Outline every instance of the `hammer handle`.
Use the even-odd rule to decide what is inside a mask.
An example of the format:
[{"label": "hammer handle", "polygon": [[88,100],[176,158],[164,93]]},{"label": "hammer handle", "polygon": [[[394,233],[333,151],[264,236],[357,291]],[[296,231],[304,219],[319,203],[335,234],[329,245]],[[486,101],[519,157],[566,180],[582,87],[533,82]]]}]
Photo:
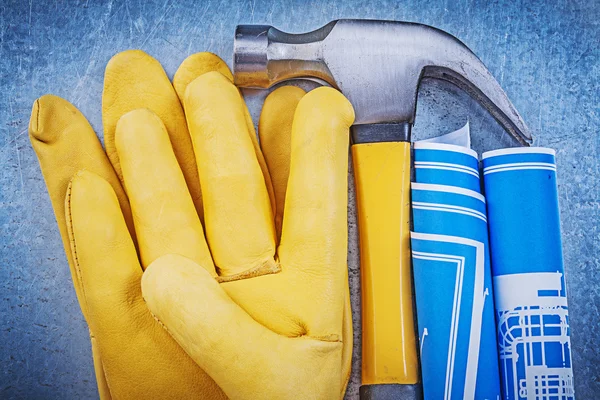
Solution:
[{"label": "hammer handle", "polygon": [[[368,385],[414,385],[418,383],[418,364],[413,314],[410,243],[410,142],[378,142],[354,144],[352,149],[357,198],[361,261],[362,313],[362,380],[363,388]],[[376,398],[370,395],[365,398]],[[367,390],[372,393],[374,388]]]}]

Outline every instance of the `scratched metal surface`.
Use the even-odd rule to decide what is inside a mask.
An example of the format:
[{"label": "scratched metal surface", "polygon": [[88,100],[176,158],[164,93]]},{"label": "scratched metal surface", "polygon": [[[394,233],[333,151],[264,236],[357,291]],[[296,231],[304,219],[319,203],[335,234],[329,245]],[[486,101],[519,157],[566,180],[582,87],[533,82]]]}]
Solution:
[{"label": "scratched metal surface", "polygon": [[[593,1],[536,2],[518,1],[381,1],[341,0],[336,2],[300,1],[265,2],[255,1],[64,1],[2,0],[0,8],[0,398],[53,399],[93,398],[97,396],[86,327],[79,310],[48,196],[26,131],[32,102],[41,94],[52,93],[65,97],[81,109],[101,136],[100,103],[104,65],[115,52],[140,47],[160,60],[170,77],[184,58],[193,52],[207,50],[217,53],[230,63],[234,25],[241,23],[267,23],[292,32],[308,31],[336,18],[379,18],[414,21],[434,25],[459,37],[476,52],[501,83],[534,132],[537,144],[557,149],[565,264],[569,293],[576,392],[580,399],[600,398],[599,365],[600,332],[599,325],[600,290],[597,279],[600,269],[600,120],[599,37],[600,3]],[[479,106],[452,86],[428,82],[420,89],[418,113],[414,133],[416,139],[438,135],[461,126],[468,119],[471,123],[474,148],[481,151],[514,144]],[[353,199],[350,208],[350,240],[349,261],[355,328],[359,332],[359,300],[357,236]],[[360,346],[356,339],[354,369],[347,398],[358,397]],[[261,103],[261,94],[249,94],[254,117]]]}]

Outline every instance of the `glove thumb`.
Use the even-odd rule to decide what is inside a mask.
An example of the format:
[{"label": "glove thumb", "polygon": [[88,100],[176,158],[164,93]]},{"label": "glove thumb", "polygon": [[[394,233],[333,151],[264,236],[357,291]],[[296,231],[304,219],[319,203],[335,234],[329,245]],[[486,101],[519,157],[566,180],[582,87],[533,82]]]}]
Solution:
[{"label": "glove thumb", "polygon": [[293,398],[330,399],[339,397],[341,379],[339,375],[342,345],[339,341],[323,341],[304,336],[291,338],[277,334],[256,321],[239,305],[233,301],[214,278],[204,269],[191,260],[179,255],[170,254],[159,258],[146,269],[142,279],[142,292],[149,309],[185,351],[223,390],[232,399],[253,399],[266,397],[282,399]]}]

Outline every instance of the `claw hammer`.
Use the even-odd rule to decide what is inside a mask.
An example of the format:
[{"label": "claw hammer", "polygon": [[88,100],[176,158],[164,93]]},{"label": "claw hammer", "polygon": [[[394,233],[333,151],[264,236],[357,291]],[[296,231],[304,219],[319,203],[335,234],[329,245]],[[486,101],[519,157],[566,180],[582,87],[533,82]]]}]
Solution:
[{"label": "claw hammer", "polygon": [[241,25],[236,28],[234,47],[234,82],[241,87],[267,88],[286,80],[303,78],[320,80],[340,90],[354,106],[356,119],[352,130],[352,149],[357,197],[361,263],[362,317],[362,383],[360,394],[361,400],[404,399],[409,400],[421,398],[413,310],[410,241],[410,137],[415,115],[418,86],[423,77],[437,78],[451,82],[468,93],[491,113],[506,131],[524,146],[532,142],[529,130],[497,81],[472,51],[454,36],[433,27],[415,23],[371,20],[336,20],[310,33],[290,34],[265,25]]}]

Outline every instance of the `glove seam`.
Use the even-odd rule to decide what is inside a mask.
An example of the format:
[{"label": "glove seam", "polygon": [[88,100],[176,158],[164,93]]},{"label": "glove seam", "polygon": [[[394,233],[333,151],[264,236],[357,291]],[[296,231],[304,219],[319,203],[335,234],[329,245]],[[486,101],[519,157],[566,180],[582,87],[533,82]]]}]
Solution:
[{"label": "glove seam", "polygon": [[[36,108],[36,127],[36,131],[39,131],[40,123],[40,108],[39,99],[37,99],[35,103],[37,107]],[[35,138],[40,141],[46,143],[46,141],[42,140],[40,140],[39,138]]]},{"label": "glove seam", "polygon": [[[85,288],[83,282],[80,266],[77,250],[77,248],[73,226],[73,222],[71,208],[71,203],[72,185],[73,179],[71,179],[67,188],[66,199],[65,198],[66,207],[65,207],[67,223],[67,231],[69,238],[71,252],[73,259],[74,269],[76,272],[76,279],[78,280],[86,310],[89,309],[85,292]],[[76,173],[77,176],[80,172],[80,171]]]},{"label": "glove seam", "polygon": [[[89,311],[89,307],[87,303],[87,298],[85,292],[85,288],[82,277],[78,255],[77,248],[73,226],[73,221],[71,207],[72,183],[74,178],[82,172],[78,171],[75,175],[69,182],[66,193],[65,200],[65,213],[67,229],[67,234],[69,238],[70,247],[74,269],[76,276],[73,278],[78,280],[83,304],[79,304],[85,317]],[[109,394],[111,393],[110,385],[104,364],[101,360],[101,367]],[[96,338],[88,324],[88,330],[90,337],[90,341]],[[84,306],[86,311],[83,310]]]},{"label": "glove seam", "polygon": [[331,334],[331,335],[320,336],[316,336],[304,335],[303,336],[311,339],[323,342],[332,343],[342,343],[343,345],[343,340],[340,339],[340,335],[335,334]]},{"label": "glove seam", "polygon": [[217,276],[216,279],[218,283],[232,282],[233,281],[248,279],[265,275],[274,274],[281,272],[281,267],[279,261],[272,258],[271,257],[257,266],[236,274],[225,276]]},{"label": "glove seam", "polygon": [[[343,345],[343,341],[340,339],[339,335],[328,335],[321,337],[314,337],[309,335],[293,336],[285,336],[273,331],[275,333],[281,336],[289,337],[287,338],[292,339],[305,339],[312,340],[329,343],[339,343]],[[173,334],[170,331],[167,326],[160,321],[150,309],[149,307],[146,308],[152,317],[170,336],[174,338]],[[260,324],[261,323],[257,321],[249,314],[248,314],[254,321]],[[146,299],[142,296],[142,297],[146,303]]]}]

